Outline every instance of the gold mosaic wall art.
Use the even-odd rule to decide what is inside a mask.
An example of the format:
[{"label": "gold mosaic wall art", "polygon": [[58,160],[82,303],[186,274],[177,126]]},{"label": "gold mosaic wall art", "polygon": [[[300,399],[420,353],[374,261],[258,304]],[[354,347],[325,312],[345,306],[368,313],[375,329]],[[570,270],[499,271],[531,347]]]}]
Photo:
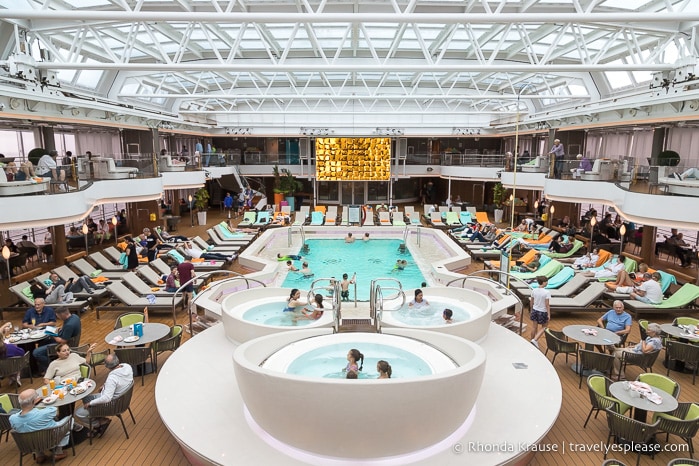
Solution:
[{"label": "gold mosaic wall art", "polygon": [[316,176],[318,181],[345,181],[390,180],[391,138],[316,138]]}]

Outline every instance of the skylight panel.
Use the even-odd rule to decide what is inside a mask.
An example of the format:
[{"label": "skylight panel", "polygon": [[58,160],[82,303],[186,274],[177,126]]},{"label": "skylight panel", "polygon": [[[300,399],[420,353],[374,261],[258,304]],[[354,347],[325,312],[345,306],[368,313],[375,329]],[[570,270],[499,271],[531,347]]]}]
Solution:
[{"label": "skylight panel", "polygon": [[633,71],[632,74],[633,78],[636,83],[644,83],[648,82],[652,80],[652,73],[649,71]]},{"label": "skylight panel", "polygon": [[81,70],[75,81],[75,85],[79,86],[92,89],[96,89],[102,76],[104,72],[101,70]]},{"label": "skylight panel", "polygon": [[65,83],[72,84],[74,78],[77,72],[74,70],[59,70],[56,74],[58,80]]},{"label": "skylight panel", "polygon": [[620,71],[609,71],[604,73],[612,89],[617,90],[622,88],[631,86],[633,84],[628,72]]},{"label": "skylight panel", "polygon": [[573,84],[569,84],[567,87],[569,93],[574,96],[581,96],[588,95],[588,92],[585,86],[581,85]]}]

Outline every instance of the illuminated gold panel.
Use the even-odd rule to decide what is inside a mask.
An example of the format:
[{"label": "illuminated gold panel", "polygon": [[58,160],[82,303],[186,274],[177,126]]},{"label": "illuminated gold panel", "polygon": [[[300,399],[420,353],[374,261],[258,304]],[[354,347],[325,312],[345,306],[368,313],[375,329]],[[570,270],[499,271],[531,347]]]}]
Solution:
[{"label": "illuminated gold panel", "polygon": [[388,181],[390,176],[391,138],[316,138],[316,176],[318,181],[333,181],[348,180],[355,181],[378,180]]}]

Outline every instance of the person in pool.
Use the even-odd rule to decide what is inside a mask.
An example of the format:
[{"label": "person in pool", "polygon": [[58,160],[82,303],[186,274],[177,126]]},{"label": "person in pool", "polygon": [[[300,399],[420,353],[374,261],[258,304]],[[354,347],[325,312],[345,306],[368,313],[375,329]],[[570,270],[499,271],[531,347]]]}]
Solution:
[{"label": "person in pool", "polygon": [[312,276],[313,275],[313,271],[309,268],[309,264],[306,262],[304,262],[300,271],[300,273],[306,277]]},{"label": "person in pool", "polygon": [[416,289],[414,293],[414,297],[415,296],[413,300],[409,302],[408,306],[414,308],[420,308],[429,306],[429,302],[428,301],[424,299],[422,290],[420,289]]},{"label": "person in pool", "polygon": [[291,271],[296,272],[300,270],[298,268],[294,266],[293,262],[290,260],[289,259],[286,263],[288,270]]},{"label": "person in pool", "polygon": [[295,288],[291,290],[290,295],[288,299],[286,307],[283,310],[283,312],[295,312],[296,308],[302,306],[308,304],[300,300],[301,295],[301,291]]},{"label": "person in pool", "polygon": [[280,261],[298,260],[302,260],[303,258],[302,256],[298,255],[283,255],[279,252],[277,255],[277,260]]},{"label": "person in pool", "polygon": [[391,378],[392,373],[392,369],[390,364],[386,361],[384,360],[380,360],[377,364],[377,371],[379,375],[378,379],[387,379]]},{"label": "person in pool", "polygon": [[358,374],[356,371],[352,370],[346,372],[346,379],[358,379]]},{"label": "person in pool", "polygon": [[396,263],[393,268],[393,271],[400,270],[404,270],[408,264],[407,260],[402,260],[398,259],[396,262]]},{"label": "person in pool", "polygon": [[311,305],[316,309],[310,309],[307,307],[302,310],[304,317],[308,319],[315,320],[319,319],[323,314],[323,296],[320,294],[315,294],[314,301]]},{"label": "person in pool", "polygon": [[346,238],[345,236],[345,243],[352,243],[356,240],[355,239],[350,231],[349,233],[348,231]]},{"label": "person in pool", "polygon": [[[356,349],[351,349],[347,355],[347,360],[348,362],[344,370],[346,372],[354,371],[357,372],[362,370],[363,368],[364,355]],[[359,360],[359,366],[357,363]]]},{"label": "person in pool", "polygon": [[445,309],[443,312],[443,318],[445,322],[445,323],[449,324],[453,323],[452,317],[453,315],[453,311],[450,309]]},{"label": "person in pool", "polygon": [[370,235],[368,232],[364,234],[363,241],[369,241],[370,239]]}]

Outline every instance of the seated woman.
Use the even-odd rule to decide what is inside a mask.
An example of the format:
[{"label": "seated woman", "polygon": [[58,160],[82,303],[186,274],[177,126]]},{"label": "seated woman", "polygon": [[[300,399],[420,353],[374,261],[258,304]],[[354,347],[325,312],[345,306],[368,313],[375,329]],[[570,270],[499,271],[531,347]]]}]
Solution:
[{"label": "seated woman", "polygon": [[323,314],[323,296],[320,294],[315,294],[314,298],[314,302],[312,304],[313,308],[310,309],[306,307],[302,309],[302,313],[304,317],[312,320],[316,320],[320,318]]},{"label": "seated woman", "polygon": [[630,293],[633,291],[633,287],[642,283],[643,274],[648,271],[648,265],[642,262],[638,267],[638,271],[635,273],[628,273],[626,270],[622,270],[618,273],[615,281],[606,282],[605,285],[608,289],[616,291],[620,293]]},{"label": "seated woman", "polygon": [[606,264],[601,270],[595,272],[589,271],[590,272],[585,272],[585,276],[592,277],[599,279],[607,279],[616,278],[620,271],[624,269],[624,264],[625,256],[617,256],[617,261]]},{"label": "seated woman", "polygon": [[85,364],[87,360],[91,358],[91,353],[97,345],[92,343],[88,348],[85,359],[76,353],[72,353],[69,345],[65,343],[56,345],[56,351],[58,358],[50,363],[44,377],[44,384],[48,384],[51,379],[56,379],[60,382],[66,378],[70,378],[77,381],[81,376],[80,365]]},{"label": "seated woman", "polygon": [[[13,357],[24,356],[25,350],[13,344],[4,342],[5,338],[12,332],[12,323],[7,321],[0,329],[0,359],[5,359]],[[20,374],[19,372],[15,374],[9,374],[8,377],[10,381],[10,385],[14,385],[21,386],[20,378]]]}]

